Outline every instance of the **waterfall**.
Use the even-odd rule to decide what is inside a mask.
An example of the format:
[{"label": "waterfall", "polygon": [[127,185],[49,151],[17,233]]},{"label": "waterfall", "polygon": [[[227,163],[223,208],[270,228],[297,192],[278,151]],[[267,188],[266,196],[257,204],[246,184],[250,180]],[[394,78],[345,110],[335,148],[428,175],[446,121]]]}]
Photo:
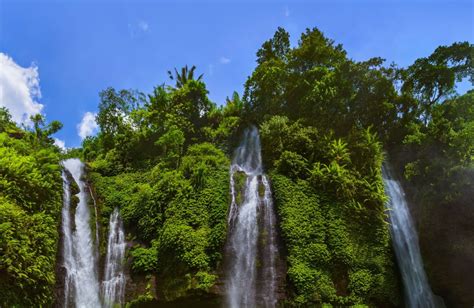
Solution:
[{"label": "waterfall", "polygon": [[[64,290],[64,306],[83,307],[101,307],[103,302],[105,307],[122,306],[124,301],[125,280],[123,263],[126,245],[122,222],[117,207],[112,213],[109,222],[109,230],[104,278],[102,285],[102,302],[100,296],[97,263],[98,265],[98,222],[95,220],[96,234],[92,235],[90,210],[88,203],[88,192],[93,199],[92,190],[88,189],[83,179],[84,173],[84,164],[78,159],[69,159],[62,162],[65,169],[71,174],[79,189],[77,196],[79,202],[74,212],[70,205],[72,200],[69,178],[64,170],[62,174],[63,184],[63,198],[62,221],[64,266],[66,270]],[[97,218],[97,209],[94,200],[95,212]],[[75,213],[73,218],[71,212]]]},{"label": "waterfall", "polygon": [[439,306],[435,299],[430,287],[424,270],[418,242],[417,234],[406,202],[405,195],[399,182],[393,179],[390,175],[389,171],[383,168],[383,178],[386,192],[389,197],[389,201],[387,205],[389,207],[391,232],[394,248],[404,285],[406,306],[410,308],[429,308]]},{"label": "waterfall", "polygon": [[264,186],[263,207],[263,225],[266,232],[265,245],[263,247],[263,256],[268,256],[263,258],[263,298],[266,307],[276,307],[277,303],[277,299],[276,295],[277,287],[276,256],[278,256],[278,249],[276,239],[276,234],[275,225],[276,219],[273,207],[273,201],[270,188],[270,185],[265,175],[262,175],[262,182]]},{"label": "waterfall", "polygon": [[66,308],[72,299],[71,293],[71,286],[74,282],[72,272],[73,274],[73,267],[75,264],[73,257],[72,239],[70,210],[71,194],[69,187],[70,184],[65,172],[63,170],[62,174],[63,186],[63,203],[62,214],[63,252],[63,265],[66,270],[65,280],[64,285],[64,305]]},{"label": "waterfall", "polygon": [[79,192],[77,195],[79,201],[75,210],[74,218],[74,228],[71,224],[71,204],[72,198],[70,190],[70,184],[65,172],[63,172],[64,202],[62,213],[62,221],[64,260],[64,266],[66,270],[64,307],[73,302],[75,307],[100,307],[98,273],[96,265],[97,263],[90,224],[90,217],[86,187],[82,178],[84,174],[84,164],[78,159],[69,159],[62,162],[63,166],[73,177],[79,188]]},{"label": "waterfall", "polygon": [[[228,303],[230,307],[275,307],[277,303],[277,285],[276,260],[278,256],[278,249],[276,244],[275,217],[269,182],[262,171],[260,140],[257,129],[254,127],[245,131],[242,143],[236,150],[233,162],[230,169],[231,203],[229,214],[229,236],[226,250],[229,261],[227,284]],[[238,187],[240,176],[243,187]]]},{"label": "waterfall", "polygon": [[115,208],[109,220],[109,230],[107,250],[104,279],[102,283],[102,290],[105,307],[114,307],[118,305],[122,306],[124,301],[125,282],[124,267],[123,263],[126,246],[122,221],[121,221],[118,208]]}]

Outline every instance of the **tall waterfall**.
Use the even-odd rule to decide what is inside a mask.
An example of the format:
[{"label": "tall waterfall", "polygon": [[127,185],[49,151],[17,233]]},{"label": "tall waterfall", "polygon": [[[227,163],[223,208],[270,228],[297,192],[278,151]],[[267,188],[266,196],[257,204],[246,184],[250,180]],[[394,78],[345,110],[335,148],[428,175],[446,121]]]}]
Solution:
[{"label": "tall waterfall", "polygon": [[[232,198],[229,215],[229,237],[227,245],[227,255],[229,263],[227,283],[228,303],[230,307],[275,307],[277,303],[277,276],[276,265],[278,254],[275,226],[275,216],[269,182],[262,172],[261,151],[258,130],[254,127],[245,131],[241,145],[237,148],[233,162],[230,169],[230,182]],[[240,187],[239,179],[242,184]]]},{"label": "tall waterfall", "polygon": [[66,270],[65,291],[64,306],[68,306],[71,302],[76,307],[100,307],[99,286],[98,278],[97,263],[90,224],[90,216],[87,198],[86,186],[82,178],[84,173],[84,164],[78,159],[68,159],[63,162],[64,168],[70,172],[75,181],[78,185],[80,190],[77,195],[79,202],[75,210],[74,221],[74,228],[71,223],[71,193],[68,178],[63,171],[64,203],[62,213],[62,222],[64,258],[64,266]]},{"label": "tall waterfall", "polygon": [[102,290],[105,307],[113,307],[117,305],[122,306],[124,302],[125,280],[123,260],[124,260],[126,244],[122,221],[121,221],[118,208],[115,208],[109,220],[109,230],[107,250],[104,279],[102,283]]},{"label": "tall waterfall", "polygon": [[[77,196],[79,202],[74,212],[71,207],[72,199],[69,180],[66,171],[62,173],[64,194],[63,198],[62,221],[64,266],[66,270],[64,290],[64,306],[92,308],[106,306],[104,307],[122,306],[124,302],[125,280],[123,260],[124,260],[126,245],[122,222],[117,207],[110,216],[106,261],[105,262],[104,278],[101,291],[98,276],[98,246],[93,244],[98,242],[98,224],[96,220],[96,233],[92,235],[90,210],[88,204],[89,193],[93,197],[90,189],[88,190],[83,180],[84,172],[84,164],[78,159],[69,159],[62,162],[65,169],[71,174],[79,189]],[[97,218],[97,208],[95,213]],[[71,213],[75,213],[73,217]]]},{"label": "tall waterfall", "polygon": [[439,306],[435,299],[428,282],[423,266],[422,260],[418,243],[418,239],[401,185],[400,183],[392,178],[388,170],[384,167],[383,172],[383,178],[385,185],[385,189],[389,197],[391,231],[394,248],[404,285],[405,289],[405,301],[406,307],[413,308],[429,308]]}]

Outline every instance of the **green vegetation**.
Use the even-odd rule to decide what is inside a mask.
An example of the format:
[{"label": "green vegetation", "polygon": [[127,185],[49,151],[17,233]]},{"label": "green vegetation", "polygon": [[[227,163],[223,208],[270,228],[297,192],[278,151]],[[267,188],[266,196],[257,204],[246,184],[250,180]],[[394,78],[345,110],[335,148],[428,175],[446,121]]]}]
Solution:
[{"label": "green vegetation", "polygon": [[136,244],[129,252],[132,273],[141,275],[146,274],[157,275],[159,296],[169,301],[190,294],[207,291],[216,281],[216,270],[221,261],[227,226],[226,218],[229,201],[229,185],[228,170],[230,162],[226,152],[233,148],[231,142],[238,134],[242,104],[236,93],[225,106],[219,108],[208,100],[204,82],[193,79],[194,66],[189,71],[186,67],[172,79],[177,81],[175,87],[159,86],[148,96],[130,91],[118,91],[108,89],[101,93],[100,111],[97,118],[101,131],[97,137],[88,138],[83,144],[83,156],[89,163],[89,176],[96,190],[101,208],[102,218],[101,225],[106,226],[109,215],[115,207],[119,207],[126,229],[130,231],[130,239]]},{"label": "green vegetation", "polygon": [[[252,122],[261,123],[264,163],[271,173],[284,240],[288,248],[288,277],[294,289],[289,301],[296,304],[329,303],[336,305],[398,303],[397,281],[394,274],[383,204],[384,196],[381,178],[382,147],[399,172],[410,184],[409,195],[414,201],[422,230],[421,237],[427,262],[433,269],[443,263],[445,275],[437,275],[439,283],[434,284],[436,292],[451,288],[457,297],[468,298],[469,285],[467,276],[460,287],[442,285],[449,275],[449,260],[458,250],[463,256],[455,255],[466,264],[473,252],[472,245],[466,245],[474,236],[469,225],[473,217],[470,205],[473,195],[474,139],[473,91],[459,97],[455,92],[456,83],[463,80],[474,81],[472,57],[474,46],[466,42],[438,47],[429,57],[416,60],[414,64],[404,69],[395,66],[383,67],[383,59],[374,58],[360,63],[349,59],[341,45],[337,45],[316,29],[306,29],[295,48],[290,47],[288,33],[280,27],[272,39],[265,42],[257,53],[258,66],[246,82],[244,96],[244,110]],[[442,257],[427,253],[438,249],[432,247],[444,230],[452,233],[446,239]],[[450,216],[455,225],[451,228],[444,227],[442,216]],[[450,295],[451,303],[462,303],[455,295]]]},{"label": "green vegetation", "polygon": [[59,149],[53,146],[53,141],[49,136],[62,127],[58,121],[45,126],[43,117],[39,115],[32,118],[33,124],[33,130],[20,129],[13,123],[7,110],[0,107],[0,304],[7,306],[22,306],[26,307],[51,305],[53,301],[53,287],[55,283],[55,265],[58,240],[58,230],[60,219],[62,189],[61,170],[59,163],[60,156]]},{"label": "green vegetation", "polygon": [[[434,105],[430,110],[430,121],[425,125],[418,123],[411,123],[410,132],[403,140],[402,144],[393,147],[392,155],[406,183],[406,192],[412,202],[419,227],[419,236],[421,247],[429,277],[435,290],[450,290],[443,295],[447,303],[454,306],[466,306],[474,300],[470,285],[472,269],[472,255],[474,251],[473,243],[474,239],[472,200],[474,200],[474,114],[474,90],[464,95],[447,99],[441,104]],[[448,265],[455,259],[455,266]],[[437,246],[432,243],[443,243]]]},{"label": "green vegetation", "polygon": [[[318,29],[306,29],[296,46],[291,47],[288,33],[281,28],[257,51],[257,66],[246,82],[242,100],[236,92],[220,107],[210,101],[201,75],[196,78],[194,66],[168,72],[174,86],[159,85],[150,93],[109,88],[101,92],[97,120],[100,130],[97,136],[85,138],[81,149],[72,150],[66,156],[79,155],[87,164],[89,180],[96,192],[103,237],[113,208],[119,207],[132,246],[127,255],[133,279],[156,280],[157,295],[149,282],[144,294],[127,299],[131,307],[158,298],[168,301],[210,292],[217,281],[226,237],[229,200],[229,160],[244,128],[253,123],[260,128],[264,165],[270,177],[283,241],[286,248],[288,297],[285,304],[297,306],[398,306],[401,302],[400,286],[389,236],[381,171],[384,156],[390,158],[396,170],[410,186],[407,192],[416,205],[415,212],[420,223],[422,248],[442,234],[439,220],[448,206],[456,209],[458,226],[471,225],[474,176],[474,91],[460,96],[455,91],[457,82],[468,79],[473,82],[472,44],[464,42],[439,47],[429,57],[418,59],[410,67],[384,66],[384,59],[374,58],[359,62],[350,59],[342,46],[325,37]],[[0,108],[0,304],[8,306],[48,306],[53,302],[54,268],[58,244],[62,187],[59,149],[54,146],[50,136],[62,127],[58,121],[45,125],[42,115],[32,117],[32,129],[21,129],[13,124],[6,110]],[[465,231],[462,242],[448,238],[441,244],[463,256],[472,255],[474,247],[465,244],[474,238],[474,234]],[[436,262],[422,249],[430,269],[428,275],[444,278]],[[234,179],[238,188],[245,177],[237,173]],[[435,285],[435,293],[447,287],[441,284]],[[101,241],[101,254],[105,253],[105,241]]]},{"label": "green vegetation", "polygon": [[[265,148],[275,139],[275,135],[280,135],[285,150],[275,162],[275,167],[270,175],[278,214],[280,218],[282,235],[288,248],[288,277],[294,288],[290,303],[298,305],[313,305],[326,302],[337,306],[341,305],[370,304],[375,306],[382,303],[396,305],[400,303],[400,294],[384,210],[385,196],[380,172],[382,163],[381,146],[369,131],[359,136],[348,136],[354,146],[350,149],[345,141],[318,134],[314,128],[302,126],[296,123],[290,124],[285,118],[274,117],[262,124],[262,141]],[[371,160],[361,164],[354,156],[370,156]],[[311,160],[303,158],[303,154],[312,151]],[[301,140],[305,140],[310,148],[302,146]],[[298,166],[291,169],[281,166]]]}]

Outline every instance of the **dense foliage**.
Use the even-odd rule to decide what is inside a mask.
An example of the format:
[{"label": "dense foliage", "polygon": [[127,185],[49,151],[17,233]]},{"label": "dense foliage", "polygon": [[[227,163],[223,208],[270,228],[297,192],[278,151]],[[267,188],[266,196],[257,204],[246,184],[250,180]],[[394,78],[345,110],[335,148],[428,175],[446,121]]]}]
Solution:
[{"label": "dense foliage", "polygon": [[[227,230],[227,214],[229,203],[229,169],[230,157],[244,127],[254,123],[260,128],[264,166],[271,179],[287,264],[288,297],[285,303],[291,305],[350,305],[395,306],[400,303],[400,287],[389,236],[381,171],[383,160],[389,158],[406,185],[419,224],[421,245],[430,278],[436,277],[435,292],[445,290],[451,276],[442,272],[451,270],[461,277],[467,274],[438,260],[455,255],[461,262],[473,255],[472,208],[474,177],[474,91],[461,96],[455,92],[458,81],[473,81],[472,44],[463,42],[438,47],[430,56],[416,60],[410,67],[385,66],[382,58],[374,58],[360,62],[350,59],[342,46],[327,38],[317,29],[306,29],[296,46],[290,46],[289,33],[280,28],[257,52],[257,66],[246,82],[242,100],[236,92],[220,107],[210,101],[202,75],[196,76],[194,66],[168,72],[173,85],[159,85],[149,94],[131,90],[106,89],[100,93],[99,111],[96,120],[100,128],[98,135],[86,138],[81,149],[70,150],[68,155],[79,155],[87,164],[89,182],[97,197],[102,238],[106,231],[110,214],[118,206],[127,231],[127,240],[132,243],[127,259],[133,279],[146,278],[144,293],[126,296],[136,304],[159,298],[169,300],[210,292],[217,282]],[[8,306],[47,306],[52,303],[62,186],[59,162],[61,155],[50,136],[62,127],[55,121],[47,125],[41,114],[31,118],[32,128],[20,128],[12,122],[6,110],[0,108],[0,304]],[[448,294],[449,305],[470,297],[470,276],[466,282]],[[441,235],[447,237],[435,247],[436,257],[425,249]],[[439,227],[444,216],[452,218],[456,228]],[[101,254],[106,253],[102,240]]]},{"label": "dense foliage", "polygon": [[272,185],[283,238],[288,248],[288,277],[293,287],[293,294],[289,303],[300,305],[311,305],[326,303],[337,305],[369,304],[378,305],[390,303],[394,305],[399,303],[399,290],[384,209],[385,196],[381,176],[382,152],[380,143],[370,130],[354,131],[345,138],[337,138],[330,134],[320,133],[316,128],[295,122],[291,123],[286,117],[275,116],[261,124],[261,135],[263,147],[263,155],[267,158],[266,165],[271,168]]},{"label": "dense foliage", "polygon": [[[83,142],[84,157],[90,164],[93,181],[104,204],[105,219],[114,206],[120,206],[122,215],[137,244],[131,251],[132,269],[138,273],[155,273],[160,280],[159,289],[166,299],[178,298],[191,290],[206,290],[213,284],[225,237],[228,186],[227,179],[228,157],[238,140],[240,130],[251,122],[260,125],[264,163],[272,178],[284,242],[288,249],[288,277],[291,287],[289,304],[398,304],[400,297],[388,231],[381,171],[384,151],[411,180],[421,179],[427,170],[437,170],[438,187],[419,180],[419,193],[428,194],[434,189],[443,198],[450,198],[469,186],[467,168],[472,162],[472,127],[469,112],[460,117],[461,110],[471,105],[472,95],[457,97],[455,90],[456,83],[472,75],[471,45],[466,42],[440,47],[429,57],[420,59],[407,68],[387,67],[380,57],[361,62],[350,59],[342,46],[327,38],[317,29],[305,30],[296,47],[291,47],[288,33],[280,27],[271,39],[265,42],[257,53],[257,67],[246,82],[243,101],[235,94],[220,109],[207,98],[207,91],[201,76],[194,78],[195,66],[169,72],[174,86],[160,85],[149,95],[131,91],[108,89],[102,92],[97,121],[101,129],[99,135]],[[432,147],[438,147],[441,158],[428,158],[427,154]],[[458,190],[446,190],[446,184],[457,186]]]},{"label": "dense foliage", "polygon": [[[465,95],[448,99],[430,109],[431,119],[427,124],[411,123],[410,133],[403,139],[403,143],[393,147],[391,153],[406,183],[406,190],[414,206],[413,211],[418,222],[420,243],[428,273],[435,290],[443,290],[443,295],[447,303],[451,305],[465,306],[474,301],[474,295],[470,286],[472,279],[474,249],[472,245],[474,238],[472,200],[474,200],[474,124],[474,93],[472,90]],[[440,245],[433,245],[433,243],[443,243]]]},{"label": "dense foliage", "polygon": [[194,66],[190,70],[186,67],[172,79],[177,81],[175,87],[159,86],[148,96],[138,93],[108,89],[101,93],[100,111],[96,119],[102,131],[97,137],[87,139],[84,143],[84,157],[89,163],[90,177],[102,205],[102,225],[106,226],[109,215],[115,207],[119,207],[126,229],[131,231],[130,239],[136,244],[130,251],[131,269],[134,274],[152,274],[158,277],[159,297],[170,300],[198,292],[207,291],[216,281],[216,270],[222,259],[222,251],[226,236],[226,218],[229,201],[228,157],[227,152],[232,148],[231,141],[238,134],[242,104],[236,93],[224,107],[219,108],[209,101],[204,83],[193,79]]},{"label": "dense foliage", "polygon": [[[379,302],[381,293],[361,293],[353,290],[362,280],[370,284],[377,275],[387,280],[366,289],[389,291],[393,282],[389,259],[382,261],[369,255],[359,264],[348,256],[341,267],[336,260],[337,248],[329,245],[333,232],[330,223],[337,221],[338,234],[344,234],[346,252],[351,250],[353,238],[371,231],[377,236],[365,239],[365,249],[378,247],[386,252],[378,254],[387,258],[389,248],[386,230],[383,226],[383,188],[381,180],[382,146],[403,179],[410,183],[408,192],[413,199],[422,230],[422,245],[433,251],[432,244],[445,231],[449,232],[443,252],[449,251],[449,255],[428,259],[434,270],[439,259],[453,257],[456,251],[461,253],[462,268],[468,267],[474,270],[472,263],[467,261],[474,251],[467,241],[474,239],[469,223],[472,219],[471,207],[474,163],[473,92],[460,96],[455,92],[457,81],[473,82],[472,44],[463,42],[438,47],[429,57],[416,60],[413,65],[403,68],[383,66],[383,59],[375,58],[362,62],[351,61],[342,47],[326,37],[317,29],[308,29],[302,34],[297,46],[290,48],[289,33],[279,27],[272,39],[265,42],[257,53],[257,67],[246,83],[244,97],[244,115],[261,124],[264,157],[267,167],[271,170],[284,239],[289,249],[289,278],[295,288],[294,301],[300,303],[328,301],[334,304]],[[449,303],[460,303],[459,297],[468,298],[468,277],[453,289],[464,289],[450,294]],[[435,285],[437,291],[448,288],[442,284],[448,275],[436,275],[440,282]],[[447,214],[455,224],[451,229],[440,222]],[[308,232],[315,237],[308,242],[300,232]],[[300,208],[305,208],[304,213],[314,213],[315,217],[309,221]],[[331,261],[322,267],[317,263],[323,260]],[[444,260],[444,272],[450,272]],[[329,247],[327,256],[322,244]],[[298,196],[296,201],[286,196]],[[365,222],[358,215],[370,220]],[[462,277],[467,272],[458,272]]]},{"label": "dense foliage", "polygon": [[58,239],[58,229],[60,217],[62,189],[61,170],[59,163],[60,154],[58,148],[53,145],[53,140],[48,136],[61,128],[60,122],[53,122],[45,127],[43,117],[38,115],[31,119],[34,125],[31,130],[20,129],[13,123],[7,110],[1,107],[0,112],[0,303],[6,307],[17,306],[22,306],[26,307],[51,305],[53,301],[53,287],[55,283],[55,267]]}]

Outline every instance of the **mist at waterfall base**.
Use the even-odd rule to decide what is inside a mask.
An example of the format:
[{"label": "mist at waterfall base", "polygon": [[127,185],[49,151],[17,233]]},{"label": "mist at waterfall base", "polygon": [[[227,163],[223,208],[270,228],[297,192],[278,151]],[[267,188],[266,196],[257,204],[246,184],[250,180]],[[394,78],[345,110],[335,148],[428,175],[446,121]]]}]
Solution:
[{"label": "mist at waterfall base", "polygon": [[[84,164],[78,159],[68,159],[62,162],[64,170],[62,175],[63,181],[62,235],[63,265],[65,269],[64,296],[61,306],[68,307],[111,307],[115,305],[123,305],[123,300],[125,281],[122,264],[125,251],[125,242],[123,228],[117,209],[112,213],[110,222],[105,270],[105,278],[102,284],[102,293],[100,288],[98,263],[99,259],[97,233],[93,236],[90,224],[91,216],[88,202],[89,198],[88,191],[84,178]],[[71,184],[66,172],[70,173],[73,179],[77,183],[79,190],[77,197],[79,201],[74,211],[71,206],[73,199],[71,193]],[[97,226],[97,220],[93,223]]]},{"label": "mist at waterfall base", "polygon": [[388,168],[384,167],[382,171],[385,190],[389,198],[387,205],[389,208],[389,215],[393,245],[404,285],[405,301],[406,308],[421,308],[444,307],[442,300],[434,295],[429,285],[427,277],[424,270],[418,242],[418,238],[409,210],[402,187],[398,181],[392,178]]},{"label": "mist at waterfall base", "polygon": [[[268,180],[262,171],[261,150],[258,130],[253,127],[244,132],[243,141],[237,149],[230,170],[231,202],[228,219],[229,233],[226,249],[226,255],[228,260],[226,284],[227,302],[228,307],[273,307],[277,306],[277,275],[276,264],[278,256],[278,251],[275,226],[276,217],[274,211],[270,187]],[[237,180],[238,176],[246,178],[243,187],[238,187]]]}]

